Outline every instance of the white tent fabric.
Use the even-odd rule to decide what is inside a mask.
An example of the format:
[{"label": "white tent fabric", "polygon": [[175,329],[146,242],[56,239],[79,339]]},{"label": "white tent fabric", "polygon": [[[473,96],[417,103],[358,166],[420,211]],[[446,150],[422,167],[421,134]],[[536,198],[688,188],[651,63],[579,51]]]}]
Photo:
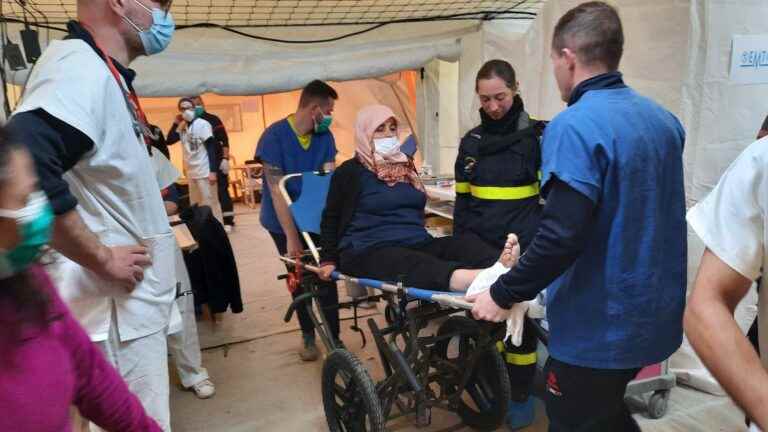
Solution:
[{"label": "white tent fabric", "polygon": [[[551,119],[564,108],[552,71],[549,55],[552,32],[558,20],[566,11],[583,1],[577,0],[549,0],[542,8],[533,23],[511,22],[490,22],[484,24],[481,32],[466,36],[463,40],[465,47],[460,62],[460,106],[465,107],[460,114],[460,129],[462,134],[479,123],[479,106],[474,89],[477,70],[485,61],[495,58],[507,59],[516,70],[522,96],[528,112],[536,118]],[[649,1],[617,0],[611,2],[619,8],[623,21],[626,43],[621,69],[628,83],[643,93],[658,101],[675,113],[680,115],[681,82],[685,76],[688,40],[689,2],[684,0],[655,0]]]},{"label": "white tent fabric", "polygon": [[[462,61],[469,59],[462,66],[462,79],[461,83],[462,105],[473,107],[462,120],[461,130],[465,131],[478,122],[479,118],[476,111],[479,106],[474,93],[474,77],[482,62],[495,58],[507,59],[515,67],[520,85],[520,90],[528,111],[537,118],[551,119],[566,106],[560,97],[552,71],[549,55],[552,33],[557,21],[566,11],[582,2],[578,0],[550,0],[544,6],[528,29],[502,22],[487,22],[475,42],[477,49],[472,58],[462,54]],[[623,21],[626,43],[621,69],[628,83],[643,93],[660,102],[669,109],[679,115],[681,86],[686,68],[688,38],[689,2],[680,0],[655,0],[649,1],[617,0],[611,2],[618,7]]]},{"label": "white tent fabric", "polygon": [[[460,36],[477,30],[477,24],[464,22],[460,23],[426,24],[400,24],[386,27],[352,38],[330,43],[308,45],[295,45],[260,41],[235,36],[217,29],[191,29],[180,31],[168,51],[154,58],[141,58],[135,65],[140,76],[136,89],[146,96],[162,96],[211,92],[224,95],[248,95],[280,92],[299,88],[313,79],[340,81],[377,77],[404,70],[417,69],[435,59],[456,61],[461,53]],[[323,39],[325,35],[334,35],[355,30],[347,28],[327,28],[319,29],[296,28],[270,30],[268,34],[287,39]]]},{"label": "white tent fabric", "polygon": [[[160,55],[139,59],[132,65],[138,72],[136,87],[139,94],[146,97],[174,96],[210,92],[225,95],[250,95],[281,92],[297,89],[313,79],[340,81],[377,77],[404,70],[417,69],[435,59],[456,61],[461,53],[460,38],[465,34],[478,31],[480,25],[471,21],[455,22],[395,24],[340,41],[307,45],[301,45],[254,40],[217,29],[186,29],[177,32],[169,49]],[[331,26],[320,28],[308,27],[267,29],[260,31],[259,35],[288,40],[320,40],[352,32],[363,27],[344,27]],[[11,82],[22,85],[27,74],[22,71],[10,74]],[[19,36],[12,26],[10,33],[12,39]],[[59,33],[51,38],[61,37]]]},{"label": "white tent fabric", "polygon": [[[689,40],[687,73],[681,91],[681,110],[688,137],[685,155],[687,196],[689,207],[704,198],[714,186],[726,168],[753,139],[768,110],[765,103],[768,98],[768,85],[737,85],[730,83],[728,78],[731,55],[731,42],[733,35],[765,34],[768,17],[768,3],[761,0],[745,0],[738,2],[738,7],[730,0],[692,0],[690,10],[691,31]],[[722,391],[686,342],[671,363],[681,379],[702,390],[718,394]],[[735,314],[743,331],[748,329],[757,313],[757,296],[752,292],[740,305]],[[693,282],[703,248],[701,241],[694,233],[689,232],[689,287]]]},{"label": "white tent fabric", "polygon": [[747,145],[753,142],[760,125],[768,112],[768,85],[738,85],[729,82],[732,35],[768,35],[768,3],[763,0],[740,0],[737,8],[733,1],[723,0],[693,0],[691,10],[691,37],[688,49],[689,57],[688,71],[682,91],[683,95],[682,114],[688,129],[689,143],[686,153],[688,196],[691,205],[699,201],[713,188],[723,171]]}]

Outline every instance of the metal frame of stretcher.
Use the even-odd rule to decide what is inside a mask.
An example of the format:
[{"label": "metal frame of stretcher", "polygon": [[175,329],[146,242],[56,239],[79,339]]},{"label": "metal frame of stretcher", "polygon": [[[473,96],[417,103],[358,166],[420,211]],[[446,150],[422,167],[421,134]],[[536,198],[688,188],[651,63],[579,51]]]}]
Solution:
[{"label": "metal frame of stretcher", "polygon": [[[354,354],[335,343],[327,328],[324,312],[318,298],[321,283],[318,276],[319,252],[309,233],[319,233],[319,223],[330,180],[330,173],[317,172],[287,175],[279,182],[279,189],[288,204],[297,226],[309,248],[302,257],[280,257],[289,269],[289,283],[306,290],[290,306],[285,318],[289,320],[296,308],[305,306],[328,352],[323,367],[322,392],[329,431],[362,431],[383,432],[387,421],[403,416],[414,416],[416,425],[422,427],[431,424],[431,409],[436,408],[457,413],[467,425],[480,430],[495,430],[503,423],[510,394],[510,386],[506,365],[494,345],[504,332],[504,325],[478,322],[464,316],[449,316],[471,308],[471,304],[463,300],[461,293],[429,291],[371,279],[350,277],[337,271],[332,273],[332,279],[352,282],[381,291],[380,295],[370,296],[339,304],[338,308],[352,308],[355,312],[354,330],[357,326],[357,304],[364,301],[385,301],[387,305],[385,316],[387,323],[383,328],[371,317],[367,321],[386,377],[375,383]],[[286,190],[286,181],[302,176],[302,196],[294,203]],[[434,335],[424,336],[420,334],[433,319],[448,317]],[[312,215],[309,225],[301,212],[307,210],[307,204],[300,202],[306,194],[316,204],[308,210]],[[408,308],[409,301],[420,301],[417,308]]]}]

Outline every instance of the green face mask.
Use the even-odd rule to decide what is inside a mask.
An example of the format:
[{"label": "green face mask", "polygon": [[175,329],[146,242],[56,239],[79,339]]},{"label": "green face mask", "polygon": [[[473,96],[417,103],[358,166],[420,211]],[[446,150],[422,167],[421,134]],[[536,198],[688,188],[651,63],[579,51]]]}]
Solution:
[{"label": "green face mask", "polygon": [[320,121],[315,120],[315,128],[314,126],[315,133],[327,133],[330,129],[332,123],[333,117],[330,115],[325,115],[325,113]]},{"label": "green face mask", "polygon": [[8,278],[25,270],[40,257],[42,248],[49,243],[53,224],[55,216],[44,192],[36,192],[31,194],[25,207],[18,210],[10,210],[0,209],[0,217],[15,219],[21,235],[20,243],[10,250],[0,250],[0,279]]},{"label": "green face mask", "polygon": [[195,109],[195,114],[196,118],[200,118],[205,112],[205,110],[203,106],[196,106]]}]

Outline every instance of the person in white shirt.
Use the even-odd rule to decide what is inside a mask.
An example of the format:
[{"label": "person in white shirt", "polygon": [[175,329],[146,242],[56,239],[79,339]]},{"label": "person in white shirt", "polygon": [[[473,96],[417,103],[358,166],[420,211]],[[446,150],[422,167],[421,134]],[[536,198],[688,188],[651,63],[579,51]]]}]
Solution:
[{"label": "person in white shirt", "polygon": [[[713,191],[702,201],[690,210],[687,216],[689,224],[702,240],[706,247],[685,314],[685,329],[689,340],[703,362],[728,393],[756,424],[750,430],[768,430],[768,350],[762,350],[762,360],[737,324],[733,314],[736,307],[768,266],[768,171],[768,136],[751,144],[728,168]],[[759,294],[758,309],[759,338],[761,347],[768,347],[768,290],[762,289]]]},{"label": "person in white shirt", "polygon": [[142,403],[145,409],[166,431],[170,431],[169,386],[166,334],[180,327],[181,319],[175,307],[174,249],[175,241],[146,149],[150,132],[133,85],[135,73],[127,67],[136,57],[159,53],[169,45],[175,26],[169,12],[171,0],[129,0],[125,1],[77,0],[78,21],[68,23],[68,38],[51,42],[31,72],[19,104],[9,124],[33,155],[42,186],[57,215],[51,245],[61,254],[48,268],[66,303]]},{"label": "person in white shirt", "polygon": [[[177,245],[175,249],[175,272],[177,284],[176,303],[181,314],[182,322],[181,330],[168,336],[168,350],[173,360],[182,385],[186,389],[193,391],[198,398],[207,399],[215,395],[215,387],[209,376],[207,369],[202,366],[202,359],[194,307],[194,296],[189,276],[181,248]],[[162,152],[148,145],[148,150],[153,164],[158,184],[161,190],[167,213],[169,217],[178,213],[178,194],[174,184],[180,176],[179,172]]]},{"label": "person in white shirt", "polygon": [[184,167],[189,186],[190,203],[210,207],[214,215],[219,222],[223,222],[221,206],[219,201],[217,183],[217,171],[220,164],[218,159],[220,152],[218,148],[220,144],[214,136],[211,124],[201,117],[202,111],[196,109],[194,101],[190,98],[181,98],[178,104],[179,113],[168,135],[168,144],[172,144],[180,140],[182,144]]}]

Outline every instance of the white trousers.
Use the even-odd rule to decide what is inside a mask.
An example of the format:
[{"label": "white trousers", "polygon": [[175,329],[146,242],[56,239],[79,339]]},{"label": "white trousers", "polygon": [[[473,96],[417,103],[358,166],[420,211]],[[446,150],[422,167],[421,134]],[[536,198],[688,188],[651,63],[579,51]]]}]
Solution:
[{"label": "white trousers", "polygon": [[182,330],[168,336],[168,350],[172,357],[182,384],[186,389],[209,378],[207,370],[202,367],[202,361],[194,308],[194,298],[188,273],[181,250],[176,247],[176,278],[180,285],[180,293],[185,294],[175,299],[182,318]]},{"label": "white trousers", "polygon": [[223,223],[222,211],[218,195],[218,189],[216,184],[211,185],[207,177],[202,179],[190,179],[189,182],[190,204],[195,204],[209,206],[211,209],[215,218],[221,223]]},{"label": "white trousers", "polygon": [[206,369],[202,365],[200,346],[195,318],[194,305],[194,298],[192,294],[177,298],[177,304],[182,317],[182,330],[168,336],[168,349],[174,362],[182,384],[186,389],[205,380],[209,379],[209,375]]},{"label": "white trousers", "polygon": [[[111,324],[108,339],[98,343],[106,358],[116,369],[127,383],[128,387],[139,399],[148,415],[155,419],[165,432],[170,432],[169,380],[166,333],[164,330],[144,337],[120,343],[115,315],[113,307]],[[98,432],[102,430],[92,423],[90,427],[92,432]]]}]

